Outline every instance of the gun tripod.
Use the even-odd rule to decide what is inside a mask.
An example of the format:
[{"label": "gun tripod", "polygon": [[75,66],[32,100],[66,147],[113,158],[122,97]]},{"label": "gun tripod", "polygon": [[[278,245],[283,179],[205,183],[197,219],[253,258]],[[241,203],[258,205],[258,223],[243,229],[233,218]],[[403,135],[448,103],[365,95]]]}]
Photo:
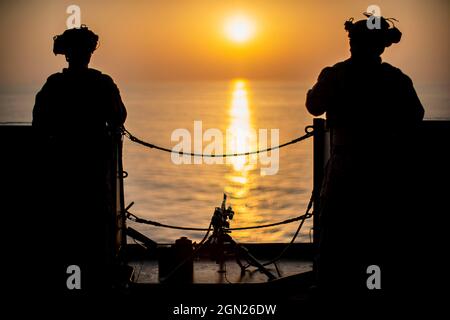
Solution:
[{"label": "gun tripod", "polygon": [[227,247],[231,247],[231,250],[234,254],[237,263],[240,267],[242,276],[245,272],[246,267],[243,266],[239,258],[242,257],[267,276],[269,280],[273,280],[277,278],[253,256],[249,252],[245,247],[239,244],[229,235],[230,231],[225,228],[229,228],[229,223],[228,219],[232,220],[234,213],[231,207],[225,208],[227,195],[225,194],[220,208],[216,207],[211,223],[214,229],[213,233],[204,243],[201,247],[210,247],[211,249],[212,256],[220,266],[218,272],[222,273],[226,272],[224,268],[227,257],[226,253]]},{"label": "gun tripod", "polygon": [[231,248],[237,263],[241,269],[241,275],[245,274],[246,267],[244,267],[239,258],[242,257],[261,272],[265,274],[268,278],[268,280],[273,280],[277,278],[262,264],[243,246],[234,241],[230,235],[229,224],[228,219],[232,219],[234,215],[234,212],[231,207],[225,208],[226,204],[226,195],[225,193],[221,207],[216,207],[214,214],[211,220],[211,226],[213,226],[213,233],[210,237],[206,239],[207,234],[197,247],[193,252],[193,253],[173,269],[170,273],[163,281],[167,280],[171,277],[181,268],[190,261],[192,262],[193,258],[198,255],[199,251],[209,247],[211,253],[211,257],[215,259],[217,264],[220,266],[218,272],[221,273],[225,273],[225,264],[227,257],[226,251],[230,246]]},{"label": "gun tripod", "polygon": [[203,245],[207,247],[211,247],[212,257],[215,258],[216,262],[220,266],[218,272],[221,273],[226,273],[224,268],[227,257],[226,252],[227,248],[225,247],[230,246],[231,250],[234,254],[237,263],[241,269],[242,276],[245,272],[246,266],[245,268],[238,257],[242,257],[246,260],[252,265],[256,267],[261,272],[265,274],[268,278],[268,280],[273,280],[277,278],[265,267],[243,246],[239,244],[226,232],[222,228],[222,230],[213,233]]}]

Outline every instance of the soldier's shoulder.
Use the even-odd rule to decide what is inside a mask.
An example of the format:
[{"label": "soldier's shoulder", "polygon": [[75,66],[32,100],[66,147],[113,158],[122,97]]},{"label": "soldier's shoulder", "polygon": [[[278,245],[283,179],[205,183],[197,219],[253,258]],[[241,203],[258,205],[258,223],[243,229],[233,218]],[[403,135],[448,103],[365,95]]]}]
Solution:
[{"label": "soldier's shoulder", "polygon": [[343,61],[335,64],[334,65],[323,68],[319,75],[319,80],[325,80],[332,79],[339,73],[343,70],[347,68],[348,64],[347,61]]},{"label": "soldier's shoulder", "polygon": [[341,61],[334,64],[335,65],[325,67],[323,70],[323,71],[330,72],[339,72],[346,69],[350,66],[350,61],[348,60],[344,60],[346,61]]},{"label": "soldier's shoulder", "polygon": [[111,77],[107,74],[103,73],[100,71],[99,70],[90,68],[89,71],[91,75],[92,76],[99,79],[106,81],[113,81]]},{"label": "soldier's shoulder", "polygon": [[51,75],[47,78],[47,82],[52,83],[52,82],[56,82],[62,79],[64,76],[62,72],[58,72],[56,73],[55,73]]},{"label": "soldier's shoulder", "polygon": [[116,87],[116,86],[112,77],[107,74],[101,72],[101,71],[94,69],[89,69],[89,70],[91,74],[96,80],[96,81],[100,82],[109,87]]},{"label": "soldier's shoulder", "polygon": [[342,61],[338,62],[331,67],[332,68],[338,70],[338,69],[347,68],[349,66],[350,62],[350,60],[349,59]]},{"label": "soldier's shoulder", "polygon": [[390,76],[394,76],[401,79],[406,80],[410,80],[410,78],[405,74],[399,68],[395,67],[390,64],[386,62],[383,62],[381,65],[384,72],[390,75]]},{"label": "soldier's shoulder", "polygon": [[58,91],[60,89],[59,88],[64,81],[64,74],[60,72],[59,72],[49,75],[42,89],[43,90],[54,90]]}]

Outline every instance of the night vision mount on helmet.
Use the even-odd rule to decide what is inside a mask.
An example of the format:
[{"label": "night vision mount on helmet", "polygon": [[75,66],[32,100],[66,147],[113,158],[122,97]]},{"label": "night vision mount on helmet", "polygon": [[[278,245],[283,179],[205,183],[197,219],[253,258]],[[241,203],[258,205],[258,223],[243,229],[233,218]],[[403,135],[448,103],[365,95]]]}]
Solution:
[{"label": "night vision mount on helmet", "polygon": [[[385,47],[389,47],[394,43],[400,42],[402,34],[398,28],[396,28],[393,21],[398,21],[393,18],[385,18],[381,16],[374,16],[369,13],[364,13],[364,15],[369,19],[359,21],[353,22],[354,18],[351,18],[344,23],[344,27],[348,34],[350,39],[354,39],[356,40],[366,38],[370,38],[383,41]],[[368,20],[372,18],[380,19],[379,28],[368,28]]]},{"label": "night vision mount on helmet", "polygon": [[78,51],[86,51],[92,53],[97,49],[98,41],[99,37],[95,33],[88,29],[87,25],[81,25],[81,28],[74,28],[66,30],[63,34],[54,36],[53,38],[54,42],[53,51],[55,55],[60,54],[66,55],[71,52]]}]

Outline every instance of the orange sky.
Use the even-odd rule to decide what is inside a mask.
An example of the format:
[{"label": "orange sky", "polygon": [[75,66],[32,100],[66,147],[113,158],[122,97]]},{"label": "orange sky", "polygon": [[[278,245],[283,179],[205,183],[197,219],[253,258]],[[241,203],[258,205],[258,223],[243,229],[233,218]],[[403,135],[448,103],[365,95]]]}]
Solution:
[{"label": "orange sky", "polygon": [[[362,13],[372,2],[351,0],[337,1],[306,0],[236,1],[193,0],[185,1],[72,1],[2,1],[0,5],[0,42],[2,46],[0,56],[0,84],[6,85],[43,83],[48,75],[61,69],[65,64],[64,56],[55,57],[52,52],[52,35],[63,33],[67,16],[66,7],[72,3],[81,6],[81,20],[100,36],[100,47],[94,54],[91,66],[111,75],[118,83],[154,80],[208,80],[241,77],[252,79],[273,79],[313,81],[324,66],[333,64],[348,57],[348,39],[342,25],[348,17],[362,18]],[[448,83],[449,57],[449,0],[411,1],[376,1],[383,15],[397,18],[400,22],[396,24],[403,33],[402,43],[389,47],[382,58],[399,67],[416,81],[423,83]],[[226,38],[223,31],[225,20],[237,12],[245,14],[254,21],[256,30],[254,38],[249,42],[239,45]]]}]

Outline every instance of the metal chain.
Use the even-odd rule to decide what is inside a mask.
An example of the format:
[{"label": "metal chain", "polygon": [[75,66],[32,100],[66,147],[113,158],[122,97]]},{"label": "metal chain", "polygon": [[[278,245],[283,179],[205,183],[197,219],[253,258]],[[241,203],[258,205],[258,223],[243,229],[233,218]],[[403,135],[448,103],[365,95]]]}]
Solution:
[{"label": "metal chain", "polygon": [[246,156],[270,151],[282,148],[299,142],[305,140],[310,137],[314,134],[314,127],[310,125],[305,127],[305,133],[304,135],[290,141],[277,146],[272,147],[258,150],[240,153],[224,154],[203,154],[179,151],[175,151],[168,148],[159,146],[145,141],[135,136],[129,132],[126,128],[122,127],[122,134],[128,138],[131,141],[146,147],[174,154],[191,156],[198,157],[223,158],[229,157]]},{"label": "metal chain", "polygon": [[[312,217],[313,214],[309,212],[311,208],[312,204],[312,196],[307,207],[306,213],[296,217],[273,223],[260,225],[251,226],[234,228],[224,228],[224,230],[229,231],[237,231],[253,229],[267,228],[290,223],[302,220],[302,222]],[[126,215],[128,219],[137,223],[152,225],[157,227],[161,227],[173,229],[192,231],[208,231],[210,228],[189,227],[172,225],[165,224],[158,222],[141,218],[131,213],[125,208]],[[132,203],[128,208],[131,207]]]}]

